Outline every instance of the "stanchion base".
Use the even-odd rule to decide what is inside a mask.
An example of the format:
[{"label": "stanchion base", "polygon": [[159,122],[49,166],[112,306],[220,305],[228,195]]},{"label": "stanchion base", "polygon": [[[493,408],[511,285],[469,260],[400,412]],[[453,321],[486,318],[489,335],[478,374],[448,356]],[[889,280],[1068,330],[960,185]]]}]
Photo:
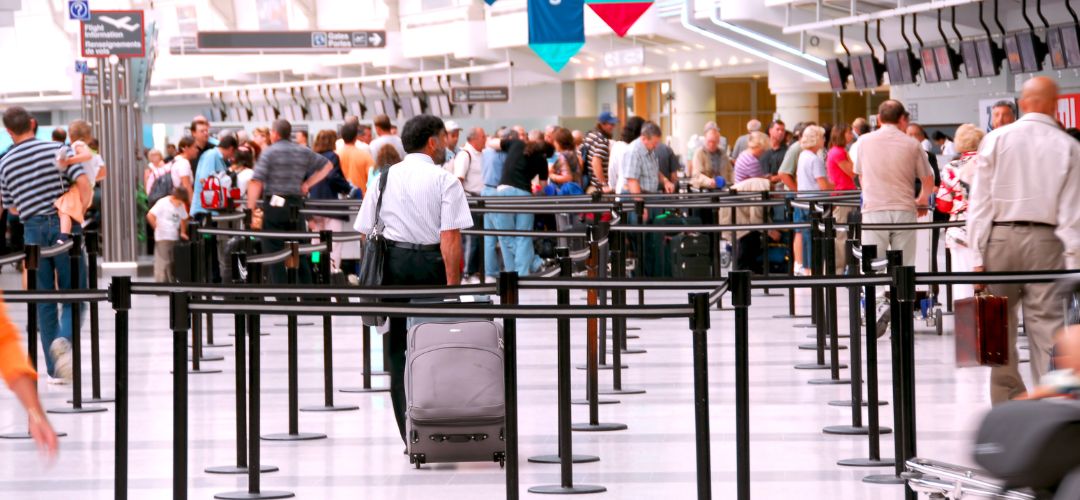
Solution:
[{"label": "stanchion base", "polygon": [[813,385],[841,385],[850,384],[850,379],[837,379],[825,378],[823,379],[813,379],[808,381],[808,384]]},{"label": "stanchion base", "polygon": [[893,467],[895,464],[895,460],[888,458],[883,459],[857,458],[852,458],[850,459],[843,459],[838,461],[836,465],[854,467]]},{"label": "stanchion base", "polygon": [[[270,336],[270,333],[265,332],[261,332],[260,335],[261,336]],[[230,333],[227,335],[235,337],[235,333]]]},{"label": "stanchion base", "polygon": [[[211,374],[222,373],[222,370],[214,370],[200,369],[198,370],[190,369],[186,372],[189,374]],[[171,374],[174,372],[170,371],[169,373]]]},{"label": "stanchion base", "polygon": [[796,324],[792,326],[795,328],[803,328],[801,329],[810,328],[817,328],[817,325],[812,323],[807,323],[809,324]]},{"label": "stanchion base", "polygon": [[260,439],[270,441],[299,441],[323,439],[327,437],[325,434],[317,433],[301,433],[303,432],[295,434],[285,433],[263,435]]},{"label": "stanchion base", "polygon": [[217,494],[213,495],[215,499],[228,500],[259,500],[278,499],[291,498],[295,497],[295,493],[283,491],[263,491],[259,492],[238,491],[234,492],[230,492]]},{"label": "stanchion base", "polygon": [[234,345],[230,343],[215,343],[213,344],[203,344],[203,347],[208,348],[220,348],[231,347]]},{"label": "stanchion base", "polygon": [[390,388],[378,388],[380,387],[364,388],[360,387],[358,388],[345,388],[339,389],[339,392],[344,393],[376,393],[389,392]]},{"label": "stanchion base", "polygon": [[[604,365],[598,365],[598,370],[613,370],[615,365],[611,364]],[[588,369],[587,365],[578,365],[574,367],[579,370],[586,370]],[[621,369],[625,370],[629,368],[629,366],[625,364],[621,366]]]},{"label": "stanchion base", "polygon": [[[30,439],[33,437],[27,432],[13,432],[15,433],[0,434],[0,439],[20,440],[23,439]],[[57,431],[55,433],[56,437],[66,437],[68,433]]]},{"label": "stanchion base", "polygon": [[[200,362],[209,362],[220,361],[224,360],[224,357],[219,355],[212,355],[210,356],[204,356],[200,358]],[[187,361],[190,362],[194,360],[189,356]]]},{"label": "stanchion base", "polygon": [[[82,403],[96,404],[109,403],[113,403],[116,401],[111,398],[82,398]],[[73,404],[73,400],[67,400],[67,403]]]},{"label": "stanchion base", "polygon": [[642,389],[630,388],[624,388],[618,389],[610,388],[612,389],[604,389],[602,388],[598,390],[598,393],[602,395],[624,395],[645,394],[646,390]]},{"label": "stanchion base", "polygon": [[338,412],[358,410],[359,406],[347,405],[340,405],[328,406],[322,405],[324,406],[313,406],[300,408],[299,411],[310,412]]},{"label": "stanchion base", "polygon": [[642,328],[638,326],[627,326],[626,329],[628,331],[640,331]]},{"label": "stanchion base", "polygon": [[[840,333],[836,336],[843,339],[846,338],[850,338],[850,334],[844,333]],[[806,338],[815,339],[817,337],[816,333],[811,333],[806,335]]]},{"label": "stanchion base", "polygon": [[[239,475],[248,474],[250,468],[231,465],[229,466],[224,466],[208,467],[203,471],[210,474],[233,475]],[[260,473],[270,473],[279,471],[278,466],[268,465],[260,465]]]},{"label": "stanchion base", "polygon": [[602,422],[595,425],[588,423],[571,424],[571,430],[585,432],[600,432],[626,430],[629,427],[625,424],[617,423],[606,423]]},{"label": "stanchion base", "polygon": [[560,485],[546,485],[528,488],[530,493],[541,494],[582,494],[599,493],[607,491],[605,487],[596,485],[575,485],[571,487],[564,487]]},{"label": "stanchion base", "polygon": [[[818,349],[817,343],[811,343],[809,344],[802,344],[798,345],[798,349],[803,350],[809,350],[813,351]],[[838,350],[843,350],[847,349],[847,345],[838,345]],[[831,345],[827,343],[824,347],[825,351],[831,350]]]},{"label": "stanchion base", "polygon": [[103,407],[87,407],[85,406],[80,408],[68,407],[54,408],[46,410],[47,413],[54,414],[77,414],[92,413],[105,412],[107,409]]},{"label": "stanchion base", "polygon": [[637,349],[632,348],[628,349],[625,349],[620,352],[625,355],[630,354],[643,354],[648,352],[647,350],[643,349]]},{"label": "stanchion base", "polygon": [[905,484],[907,479],[891,474],[882,474],[880,475],[870,475],[863,478],[862,481],[866,483],[877,484]]},{"label": "stanchion base", "polygon": [[[631,334],[627,334],[626,337],[628,339],[640,339],[640,337],[639,335]],[[639,328],[638,328],[639,330],[641,329]],[[629,327],[628,330],[630,329]]]},{"label": "stanchion base", "polygon": [[[851,400],[837,400],[828,402],[828,406],[843,407],[849,407],[853,404]],[[878,401],[878,406],[884,406],[889,403],[886,401]],[[866,407],[870,405],[866,401],[862,401],[861,404],[862,407]]]},{"label": "stanchion base", "polygon": [[[313,326],[316,324],[313,322],[297,322],[297,326],[300,327]],[[286,322],[284,323],[275,323],[274,326],[279,327],[287,327],[288,323]]]},{"label": "stanchion base", "polygon": [[[542,455],[528,458],[527,461],[531,463],[552,464],[557,464],[561,463],[561,458],[557,455]],[[584,455],[574,454],[572,457],[572,463],[576,464],[597,462],[601,459],[597,456],[591,455]]]},{"label": "stanchion base", "polygon": [[[804,370],[825,370],[833,368],[831,364],[806,363],[800,364],[794,366],[795,369]],[[838,366],[842,369],[848,368],[846,364],[841,364]]]},{"label": "stanchion base", "polygon": [[807,319],[813,317],[810,315],[797,315],[784,314],[782,315],[774,315],[773,318],[776,319]]},{"label": "stanchion base", "polygon": [[[869,434],[869,427],[865,426],[857,427],[849,425],[839,425],[835,426],[827,426],[822,429],[823,433],[827,434],[842,435],[865,435]],[[892,432],[891,428],[880,426],[879,429],[879,434],[888,434]]]},{"label": "stanchion base", "polygon": [[[602,399],[598,399],[597,404],[605,405],[616,404],[620,404],[622,401],[611,399],[604,399],[600,398]],[[575,399],[571,400],[571,405],[588,405],[590,404],[589,400],[585,399]]]}]

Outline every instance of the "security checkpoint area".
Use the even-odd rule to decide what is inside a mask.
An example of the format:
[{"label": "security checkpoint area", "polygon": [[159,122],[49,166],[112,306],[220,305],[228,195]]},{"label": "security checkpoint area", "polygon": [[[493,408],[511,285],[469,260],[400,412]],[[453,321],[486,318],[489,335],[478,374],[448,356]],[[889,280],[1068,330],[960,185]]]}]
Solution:
[{"label": "security checkpoint area", "polygon": [[523,498],[565,495],[613,498],[1080,500],[1080,211],[1080,21],[1070,0],[809,1],[405,0],[0,0],[0,44],[13,71],[0,76],[0,378],[0,496],[27,499]]}]

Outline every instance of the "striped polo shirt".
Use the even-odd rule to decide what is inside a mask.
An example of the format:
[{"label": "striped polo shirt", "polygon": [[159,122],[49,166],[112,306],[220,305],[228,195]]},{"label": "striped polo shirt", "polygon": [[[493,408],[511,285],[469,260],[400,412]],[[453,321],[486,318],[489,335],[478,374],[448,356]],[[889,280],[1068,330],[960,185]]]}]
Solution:
[{"label": "striped polo shirt", "polygon": [[14,145],[0,160],[0,193],[4,207],[13,207],[18,210],[20,218],[24,219],[35,216],[56,214],[54,203],[67,189],[71,181],[86,173],[81,163],[68,166],[66,174],[62,174],[56,165],[56,155],[61,143],[43,141],[33,138]]}]

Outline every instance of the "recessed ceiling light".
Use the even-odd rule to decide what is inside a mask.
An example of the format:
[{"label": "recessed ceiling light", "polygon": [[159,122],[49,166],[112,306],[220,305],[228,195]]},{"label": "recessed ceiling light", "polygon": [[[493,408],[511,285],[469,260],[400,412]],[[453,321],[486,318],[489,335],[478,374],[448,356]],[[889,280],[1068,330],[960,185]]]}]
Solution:
[{"label": "recessed ceiling light", "polygon": [[699,49],[705,49],[705,46],[699,43],[694,43],[695,47]]},{"label": "recessed ceiling light", "polygon": [[666,48],[667,52],[672,53],[676,52],[677,50],[675,47],[669,46],[667,47]]},{"label": "recessed ceiling light", "polygon": [[722,62],[720,58],[714,58],[713,63],[714,66],[722,66],[723,63]]},{"label": "recessed ceiling light", "polygon": [[672,71],[677,71],[679,70],[679,66],[678,63],[672,63],[671,68]]},{"label": "recessed ceiling light", "polygon": [[692,50],[692,49],[689,45],[685,45],[685,44],[680,47],[683,51],[687,51],[688,52]]},{"label": "recessed ceiling light", "polygon": [[739,64],[739,60],[737,56],[733,55],[729,57],[728,64],[731,65],[735,65]]}]

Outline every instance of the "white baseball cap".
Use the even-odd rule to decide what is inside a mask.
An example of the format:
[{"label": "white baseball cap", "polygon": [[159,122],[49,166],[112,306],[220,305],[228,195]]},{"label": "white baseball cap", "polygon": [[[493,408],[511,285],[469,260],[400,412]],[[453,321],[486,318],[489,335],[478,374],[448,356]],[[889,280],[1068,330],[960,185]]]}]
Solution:
[{"label": "white baseball cap", "polygon": [[452,120],[448,120],[444,122],[445,130],[448,132],[452,132],[456,130],[462,130],[462,127],[456,122]]}]

